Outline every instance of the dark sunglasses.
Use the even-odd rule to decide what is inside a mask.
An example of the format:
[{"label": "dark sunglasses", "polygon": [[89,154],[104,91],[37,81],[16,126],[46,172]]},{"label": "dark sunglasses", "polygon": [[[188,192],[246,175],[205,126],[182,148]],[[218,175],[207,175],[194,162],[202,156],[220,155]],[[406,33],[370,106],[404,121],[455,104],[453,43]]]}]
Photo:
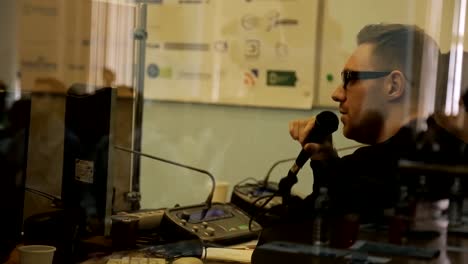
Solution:
[{"label": "dark sunglasses", "polygon": [[343,88],[346,89],[350,81],[360,80],[371,79],[375,79],[383,77],[388,75],[392,72],[390,71],[356,71],[344,70],[341,72],[341,76],[343,84]]}]

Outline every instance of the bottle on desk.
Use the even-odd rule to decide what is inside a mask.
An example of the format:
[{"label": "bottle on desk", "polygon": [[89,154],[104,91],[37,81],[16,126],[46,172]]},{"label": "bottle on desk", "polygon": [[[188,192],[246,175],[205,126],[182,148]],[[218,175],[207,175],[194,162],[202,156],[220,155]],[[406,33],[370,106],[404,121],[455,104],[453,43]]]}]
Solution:
[{"label": "bottle on desk", "polygon": [[312,231],[313,241],[315,245],[323,245],[328,244],[330,238],[330,234],[329,225],[330,227],[329,218],[329,203],[328,188],[324,187],[320,187],[319,194],[314,203],[315,215],[313,222],[313,229]]},{"label": "bottle on desk", "polygon": [[452,226],[458,226],[462,224],[462,218],[463,202],[464,198],[459,177],[456,177],[452,186],[451,187],[449,198],[449,207],[448,211],[449,225]]},{"label": "bottle on desk", "polygon": [[390,217],[389,230],[389,242],[395,244],[403,244],[406,242],[409,229],[410,225],[410,220],[412,216],[411,203],[409,195],[407,186],[400,186],[399,195],[399,199],[395,207],[394,214]]},{"label": "bottle on desk", "polygon": [[417,187],[415,191],[415,214],[414,219],[415,223],[413,224],[417,224],[417,222],[426,221],[430,219],[431,217],[431,203],[429,199],[429,189],[427,185],[426,176],[424,175],[420,175],[419,178],[419,182]]}]

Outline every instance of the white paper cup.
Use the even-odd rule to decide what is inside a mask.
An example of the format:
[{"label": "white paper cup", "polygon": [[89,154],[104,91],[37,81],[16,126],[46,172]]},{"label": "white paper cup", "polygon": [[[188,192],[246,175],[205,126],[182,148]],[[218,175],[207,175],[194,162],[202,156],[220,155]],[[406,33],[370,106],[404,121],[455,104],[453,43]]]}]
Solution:
[{"label": "white paper cup", "polygon": [[213,202],[225,203],[227,200],[228,191],[230,184],[227,182],[217,182],[216,184],[214,193],[212,201]]},{"label": "white paper cup", "polygon": [[20,256],[20,264],[52,264],[53,260],[54,253],[56,250],[56,248],[52,246],[42,245],[28,245],[24,246],[21,246],[18,248]]}]

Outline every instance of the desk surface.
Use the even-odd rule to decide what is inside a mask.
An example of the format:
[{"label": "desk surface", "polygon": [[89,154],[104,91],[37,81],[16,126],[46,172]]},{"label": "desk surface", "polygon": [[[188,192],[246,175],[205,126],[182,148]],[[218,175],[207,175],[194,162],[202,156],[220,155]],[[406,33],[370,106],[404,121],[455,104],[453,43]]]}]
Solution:
[{"label": "desk surface", "polygon": [[[406,245],[440,250],[440,254],[438,257],[429,260],[406,257],[384,256],[392,259],[389,263],[409,263],[413,264],[422,263],[468,263],[468,233],[464,234],[453,234],[448,231],[448,221],[444,220],[435,220],[433,221],[428,221],[418,226],[419,230],[425,230],[438,231],[441,235],[431,238],[414,238],[407,241]],[[387,243],[388,239],[388,233],[385,231],[376,231],[372,232],[366,231],[361,231],[359,237],[360,239],[364,239],[370,241],[384,242]]]},{"label": "desk surface", "polygon": [[[428,221],[417,227],[425,230],[429,229],[434,231],[438,231],[441,235],[430,238],[423,239],[419,238],[408,239],[406,245],[436,249],[440,249],[440,254],[438,257],[429,260],[406,257],[399,257],[386,255],[382,255],[370,253],[367,255],[372,256],[384,257],[391,259],[389,263],[409,263],[413,264],[424,263],[439,263],[443,264],[450,263],[468,263],[468,232],[465,234],[456,234],[448,233],[447,222],[446,220],[435,220],[433,221]],[[363,240],[381,242],[387,243],[388,239],[388,234],[386,230],[379,230],[361,229],[358,239]],[[105,264],[108,258],[104,257],[88,260],[82,264]],[[318,257],[309,263],[337,263],[335,259],[330,262],[331,258],[321,258]],[[204,263],[212,264],[225,263],[227,262],[212,260],[205,260]],[[130,256],[139,256],[136,252],[135,254],[130,254]]]}]

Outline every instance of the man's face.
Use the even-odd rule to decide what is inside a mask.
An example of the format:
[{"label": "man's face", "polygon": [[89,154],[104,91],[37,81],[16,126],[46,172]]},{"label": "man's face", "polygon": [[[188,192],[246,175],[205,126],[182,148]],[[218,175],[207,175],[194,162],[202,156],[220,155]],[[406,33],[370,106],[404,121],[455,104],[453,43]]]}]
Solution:
[{"label": "man's face", "polygon": [[[383,121],[386,116],[386,105],[384,93],[384,85],[386,76],[376,78],[368,79],[351,80],[347,84],[345,88],[342,84],[336,88],[332,95],[332,99],[339,103],[339,110],[341,114],[341,121],[343,124],[343,133],[345,137],[364,143],[373,143],[378,136],[383,126]],[[386,68],[385,65],[375,65],[376,63],[372,56],[373,44],[362,44],[357,47],[344,66],[344,70],[353,71],[367,71],[371,72],[392,70]]]}]

